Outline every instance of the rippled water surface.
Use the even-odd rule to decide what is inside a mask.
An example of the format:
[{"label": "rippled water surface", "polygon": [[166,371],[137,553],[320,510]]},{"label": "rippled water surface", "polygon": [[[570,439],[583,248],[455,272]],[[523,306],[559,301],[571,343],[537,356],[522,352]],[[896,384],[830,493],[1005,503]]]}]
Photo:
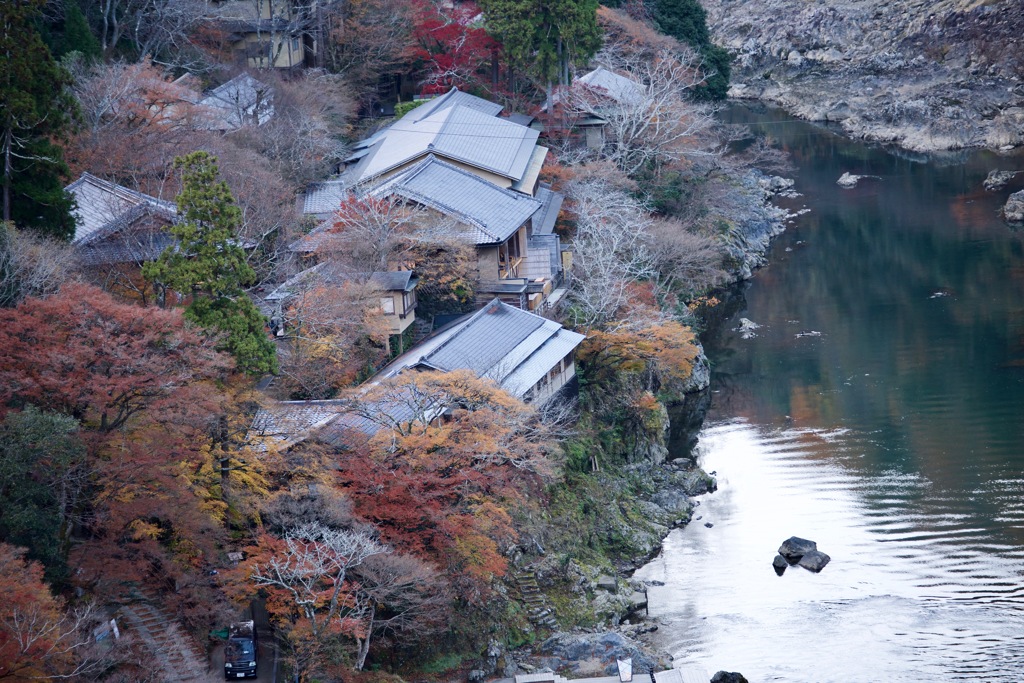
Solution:
[{"label": "rippled water surface", "polygon": [[[777,123],[783,114],[735,109],[731,120],[750,122],[789,150],[798,167],[795,207],[810,207],[771,248],[770,265],[756,274],[736,315],[706,343],[715,370],[713,406],[697,447],[705,469],[718,471],[720,491],[702,498],[701,520],[670,535],[661,554],[637,575],[666,584],[650,591],[651,611],[662,623],[657,638],[680,661],[699,663],[709,670],[740,671],[753,681],[1024,681],[1024,242],[996,214],[1009,192],[1024,187],[1024,178],[997,194],[983,191],[980,183],[991,168],[1024,168],[1024,159],[983,154],[923,161],[852,143],[830,132],[801,123]],[[770,565],[779,543],[793,534],[813,539],[833,560],[820,575],[794,567],[778,578]],[[843,191],[834,182],[845,171],[880,176]],[[761,325],[748,340],[735,331],[741,316]]]}]

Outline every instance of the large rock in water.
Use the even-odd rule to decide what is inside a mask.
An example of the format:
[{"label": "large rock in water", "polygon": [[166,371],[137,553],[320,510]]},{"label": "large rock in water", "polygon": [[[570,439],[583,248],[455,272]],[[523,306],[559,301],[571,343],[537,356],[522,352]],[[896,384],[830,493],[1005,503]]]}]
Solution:
[{"label": "large rock in water", "polygon": [[779,554],[792,564],[797,563],[803,556],[809,552],[817,550],[816,542],[794,536],[783,542],[778,551]]},{"label": "large rock in water", "polygon": [[1024,222],[1024,190],[1022,190],[1010,195],[1003,209],[1004,216],[1007,221],[1014,222]]},{"label": "large rock in water", "polygon": [[811,550],[803,555],[799,560],[798,565],[815,573],[819,572],[830,562],[830,556],[818,550]]},{"label": "large rock in water", "polygon": [[788,561],[781,555],[776,555],[772,563],[777,575],[781,576],[789,565]]},{"label": "large rock in water", "polygon": [[747,679],[742,674],[735,672],[718,671],[711,679],[711,683],[749,683]]},{"label": "large rock in water", "polygon": [[991,191],[997,191],[1004,187],[1017,175],[1018,171],[1014,171],[992,170],[983,182],[984,189]]}]

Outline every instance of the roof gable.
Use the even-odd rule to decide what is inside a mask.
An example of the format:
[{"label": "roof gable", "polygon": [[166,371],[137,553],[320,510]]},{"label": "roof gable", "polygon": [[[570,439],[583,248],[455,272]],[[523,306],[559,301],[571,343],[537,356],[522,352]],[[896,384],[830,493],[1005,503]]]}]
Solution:
[{"label": "roof gable", "polygon": [[369,190],[369,194],[378,197],[397,195],[436,210],[461,222],[464,226],[451,228],[455,237],[476,245],[501,243],[511,236],[542,207],[542,203],[527,195],[499,187],[470,172],[447,163],[431,155],[418,164]]},{"label": "roof gable", "polygon": [[168,221],[172,221],[177,213],[175,204],[138,192],[84,172],[81,177],[66,187],[66,191],[73,196],[76,202],[74,213],[76,220],[76,229],[72,245],[83,245],[111,235],[125,227],[129,226],[145,215],[155,214]]},{"label": "roof gable", "polygon": [[358,152],[348,159],[355,162],[347,174],[353,184],[366,182],[415,160],[428,153],[435,153],[514,181],[521,179],[528,167],[539,135],[538,131],[455,101],[446,106],[435,106],[424,112],[417,108],[389,127],[356,146]]}]

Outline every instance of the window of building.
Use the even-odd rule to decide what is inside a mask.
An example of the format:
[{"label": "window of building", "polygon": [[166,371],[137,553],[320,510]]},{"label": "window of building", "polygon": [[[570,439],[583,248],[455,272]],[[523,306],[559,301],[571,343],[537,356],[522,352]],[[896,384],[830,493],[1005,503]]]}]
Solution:
[{"label": "window of building", "polygon": [[395,312],[394,300],[390,297],[381,297],[380,302],[381,308],[385,314],[394,314]]}]

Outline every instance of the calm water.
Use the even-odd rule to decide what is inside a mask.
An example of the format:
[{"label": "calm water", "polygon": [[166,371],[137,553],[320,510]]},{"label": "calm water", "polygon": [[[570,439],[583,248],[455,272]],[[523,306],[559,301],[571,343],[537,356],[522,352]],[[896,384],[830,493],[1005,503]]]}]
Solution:
[{"label": "calm water", "polygon": [[[678,661],[741,672],[752,681],[1023,681],[1024,667],[1024,233],[1014,233],[996,213],[1010,191],[1024,186],[1024,177],[997,194],[983,191],[980,184],[991,168],[1024,168],[1024,159],[978,154],[923,162],[854,143],[806,123],[765,123],[760,129],[789,151],[798,167],[795,205],[811,207],[773,244],[769,266],[758,272],[745,291],[745,306],[706,344],[715,369],[713,406],[698,445],[704,468],[718,471],[719,492],[702,497],[701,520],[667,538],[663,553],[637,574],[666,584],[651,590],[652,613],[663,622],[657,636]],[[779,543],[792,534],[813,539],[833,560],[820,575],[794,567],[778,578],[770,565]],[[849,191],[834,182],[844,171],[881,176]],[[737,109],[732,120],[768,122],[786,118],[784,114]],[[747,340],[734,330],[742,316],[762,326]]]}]

